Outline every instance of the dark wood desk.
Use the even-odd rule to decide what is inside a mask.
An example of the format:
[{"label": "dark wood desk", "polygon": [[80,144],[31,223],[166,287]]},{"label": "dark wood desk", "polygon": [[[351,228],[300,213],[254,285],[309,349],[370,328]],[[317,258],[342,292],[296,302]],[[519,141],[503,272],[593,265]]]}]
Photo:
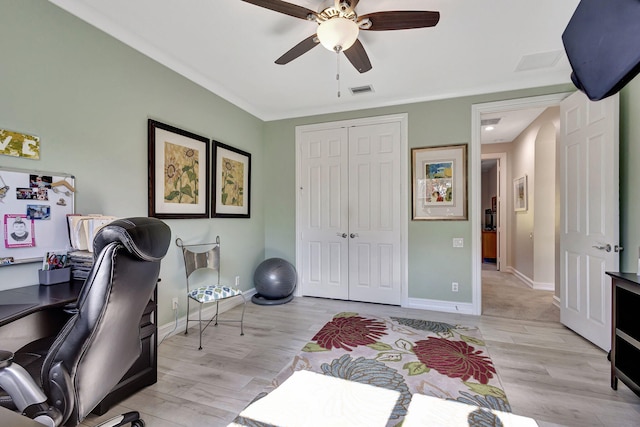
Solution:
[{"label": "dark wood desk", "polygon": [[3,350],[15,351],[30,342],[40,338],[57,334],[69,318],[62,308],[76,301],[82,286],[82,281],[67,282],[50,286],[33,285],[21,288],[0,291],[0,340]]},{"label": "dark wood desk", "polygon": [[[63,309],[76,301],[83,285],[83,281],[75,280],[74,281],[47,286],[35,285],[8,290],[0,291],[0,344],[3,350],[15,351],[27,343],[36,339],[57,334],[70,317]],[[157,323],[156,318],[157,302],[157,287],[144,312],[139,324],[142,343],[142,354],[109,395],[92,411],[99,415],[106,413],[110,407],[144,387],[157,382]],[[0,416],[0,425],[5,425],[2,416]]]},{"label": "dark wood desk", "polygon": [[83,281],[73,281],[71,282],[58,284],[49,286],[35,285],[2,291],[0,291],[0,327],[37,312],[52,309],[58,309],[76,301],[82,287]]},{"label": "dark wood desk", "polygon": [[612,279],[612,339],[610,356],[611,364],[611,387],[616,391],[619,379],[640,397],[640,369],[637,364],[640,357],[640,324],[638,320],[637,311],[640,304],[640,276],[634,273],[606,272]]}]

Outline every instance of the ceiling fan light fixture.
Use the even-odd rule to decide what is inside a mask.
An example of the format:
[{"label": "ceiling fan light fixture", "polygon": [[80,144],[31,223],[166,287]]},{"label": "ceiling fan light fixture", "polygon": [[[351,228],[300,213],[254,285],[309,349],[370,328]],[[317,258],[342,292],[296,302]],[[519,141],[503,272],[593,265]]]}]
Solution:
[{"label": "ceiling fan light fixture", "polygon": [[354,44],[357,39],[359,31],[358,25],[352,20],[341,17],[335,17],[320,23],[317,32],[317,36],[321,44],[327,49],[331,51],[343,51],[348,49]]}]

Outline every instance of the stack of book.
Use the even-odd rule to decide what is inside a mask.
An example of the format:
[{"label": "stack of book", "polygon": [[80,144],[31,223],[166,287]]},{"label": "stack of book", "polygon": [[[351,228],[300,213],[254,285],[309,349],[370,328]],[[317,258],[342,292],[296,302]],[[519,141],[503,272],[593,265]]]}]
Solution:
[{"label": "stack of book", "polygon": [[71,274],[73,279],[84,280],[87,278],[92,267],[94,259],[93,258],[93,254],[88,251],[77,250],[69,252],[68,257],[68,264],[71,268]]},{"label": "stack of book", "polygon": [[68,228],[70,241],[72,249],[68,254],[68,264],[71,268],[71,274],[73,279],[80,280],[85,280],[88,276],[93,264],[93,241],[97,232],[104,226],[117,219],[117,217],[111,216],[105,216],[100,214],[82,215],[68,215]]},{"label": "stack of book", "polygon": [[68,215],[69,234],[71,246],[76,250],[93,252],[93,241],[96,234],[102,227],[117,219],[117,217],[111,216],[106,216],[99,214],[94,214],[90,215]]}]

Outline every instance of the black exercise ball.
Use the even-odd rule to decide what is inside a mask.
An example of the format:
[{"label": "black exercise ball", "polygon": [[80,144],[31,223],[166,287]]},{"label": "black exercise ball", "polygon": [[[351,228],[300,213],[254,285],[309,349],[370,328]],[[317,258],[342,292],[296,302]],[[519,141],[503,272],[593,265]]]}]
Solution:
[{"label": "black exercise ball", "polygon": [[252,297],[252,301],[257,304],[264,305],[270,305],[283,304],[292,300],[294,291],[297,281],[297,273],[294,266],[286,260],[279,258],[271,258],[262,262],[256,269],[254,273],[254,283],[257,294]]}]

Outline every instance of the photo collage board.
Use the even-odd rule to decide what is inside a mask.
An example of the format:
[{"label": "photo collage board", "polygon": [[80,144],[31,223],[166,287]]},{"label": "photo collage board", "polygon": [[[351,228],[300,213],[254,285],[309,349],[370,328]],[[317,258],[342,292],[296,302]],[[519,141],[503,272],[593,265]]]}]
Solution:
[{"label": "photo collage board", "polygon": [[41,261],[47,252],[67,250],[69,244],[67,216],[74,214],[75,190],[75,178],[68,174],[4,168],[0,167],[0,219],[2,223],[2,242],[0,246],[0,265],[8,265],[16,263]]}]

